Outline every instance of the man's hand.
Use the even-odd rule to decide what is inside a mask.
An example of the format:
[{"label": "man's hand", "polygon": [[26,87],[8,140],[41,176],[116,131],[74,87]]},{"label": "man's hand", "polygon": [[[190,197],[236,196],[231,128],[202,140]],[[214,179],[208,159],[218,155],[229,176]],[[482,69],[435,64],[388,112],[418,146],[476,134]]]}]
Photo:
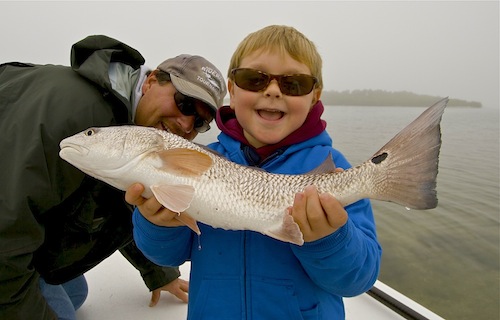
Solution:
[{"label": "man's hand", "polygon": [[[129,204],[137,206],[142,215],[152,223],[163,226],[180,226],[184,224],[174,218],[178,215],[178,214],[165,208],[153,197],[147,199],[141,196],[145,187],[141,184],[135,183],[126,190],[125,199]],[[174,295],[183,302],[187,303],[188,301],[189,282],[183,279],[177,278],[164,286],[152,291],[152,296],[149,306],[153,307],[158,303],[162,291],[167,291]]]},{"label": "man's hand", "polygon": [[152,291],[152,295],[151,300],[149,306],[153,307],[157,304],[159,300],[161,295],[161,291],[167,291],[174,295],[179,299],[185,303],[189,302],[188,301],[189,282],[185,280],[179,278],[174,280],[168,284],[162,287]]}]

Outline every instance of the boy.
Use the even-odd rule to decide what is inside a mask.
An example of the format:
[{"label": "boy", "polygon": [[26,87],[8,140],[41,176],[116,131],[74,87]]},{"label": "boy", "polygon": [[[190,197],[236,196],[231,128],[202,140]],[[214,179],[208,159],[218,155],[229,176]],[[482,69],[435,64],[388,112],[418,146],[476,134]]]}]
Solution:
[{"label": "boy", "polygon": [[[343,208],[330,194],[319,194],[312,185],[297,195],[289,211],[301,228],[305,242],[302,247],[282,242],[252,231],[235,231],[216,229],[200,223],[202,249],[199,248],[197,236],[187,227],[171,228],[177,224],[169,221],[177,214],[161,208],[157,202],[139,198],[142,187],[134,186],[127,192],[127,201],[140,206],[134,213],[134,237],[138,246],[151,260],[160,265],[179,266],[187,260],[191,261],[190,295],[188,311],[188,319],[341,319],[345,317],[342,297],[357,295],[369,290],[377,278],[382,250],[377,240],[373,215],[369,200],[365,199]],[[208,146],[236,163],[259,167],[272,173],[304,174],[321,165],[332,154],[336,167],[345,168],[351,167],[343,155],[332,147],[332,141],[325,130],[326,124],[320,117],[324,108],[320,100],[322,85],[321,69],[322,61],[313,43],[295,29],[287,26],[269,26],[249,35],[240,43],[230,62],[228,86],[230,105],[220,108],[217,113],[217,124],[222,131],[217,142]]]}]

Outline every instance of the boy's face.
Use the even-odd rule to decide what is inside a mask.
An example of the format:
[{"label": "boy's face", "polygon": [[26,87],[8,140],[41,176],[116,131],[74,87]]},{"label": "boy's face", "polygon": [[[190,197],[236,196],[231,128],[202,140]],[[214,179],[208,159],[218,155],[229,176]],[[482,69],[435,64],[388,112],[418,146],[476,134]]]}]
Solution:
[{"label": "boy's face", "polygon": [[[238,121],[242,127],[246,138],[253,147],[257,148],[267,145],[277,143],[302,126],[309,112],[320,96],[320,90],[314,88],[308,95],[298,96],[284,95],[279,88],[277,80],[273,79],[266,88],[258,92],[254,92],[242,89],[230,80],[227,85],[230,96],[230,106],[235,112]],[[243,59],[239,68],[249,68],[276,75],[289,74],[311,74],[309,68],[304,64],[295,60],[288,54],[283,55],[277,52],[258,50]]]}]

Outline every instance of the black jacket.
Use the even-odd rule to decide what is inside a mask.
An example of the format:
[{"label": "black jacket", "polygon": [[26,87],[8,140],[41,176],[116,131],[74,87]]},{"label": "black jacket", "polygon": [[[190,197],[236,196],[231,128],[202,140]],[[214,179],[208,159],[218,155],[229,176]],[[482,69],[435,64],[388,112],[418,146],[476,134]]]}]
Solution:
[{"label": "black jacket", "polygon": [[112,89],[108,75],[109,62],[121,62],[138,69],[144,62],[144,58],[134,49],[114,39],[103,36],[90,36],[75,44],[71,51],[71,67],[54,65],[38,65],[19,63],[0,64],[0,194],[0,319],[55,319],[54,315],[40,294],[38,278],[40,273],[47,283],[57,284],[62,283],[86,272],[118,249],[140,271],[150,291],[160,287],[179,277],[179,269],[159,267],[148,261],[136,247],[133,241],[131,220],[132,208],[124,200],[125,193],[88,176],[58,157],[59,144],[62,139],[93,126],[105,126],[131,123],[131,103]]}]

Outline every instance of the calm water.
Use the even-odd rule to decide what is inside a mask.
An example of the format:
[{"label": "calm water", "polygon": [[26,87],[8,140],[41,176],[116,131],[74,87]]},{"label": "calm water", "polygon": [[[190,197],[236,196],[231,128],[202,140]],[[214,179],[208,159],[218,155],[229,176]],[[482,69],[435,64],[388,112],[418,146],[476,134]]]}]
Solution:
[{"label": "calm water", "polygon": [[[437,184],[439,203],[436,209],[424,211],[408,210],[396,204],[373,201],[379,239],[384,250],[380,277],[381,281],[410,297],[447,319],[499,319],[500,219],[499,192],[499,109],[484,108],[480,109],[449,107],[445,111],[442,122],[442,143]],[[327,129],[334,139],[334,145],[346,155],[353,166],[366,160],[399,131],[421,113],[426,108],[410,107],[334,107],[327,107],[323,117],[328,123]],[[214,140],[218,130],[197,137],[197,142],[206,143]]]}]

